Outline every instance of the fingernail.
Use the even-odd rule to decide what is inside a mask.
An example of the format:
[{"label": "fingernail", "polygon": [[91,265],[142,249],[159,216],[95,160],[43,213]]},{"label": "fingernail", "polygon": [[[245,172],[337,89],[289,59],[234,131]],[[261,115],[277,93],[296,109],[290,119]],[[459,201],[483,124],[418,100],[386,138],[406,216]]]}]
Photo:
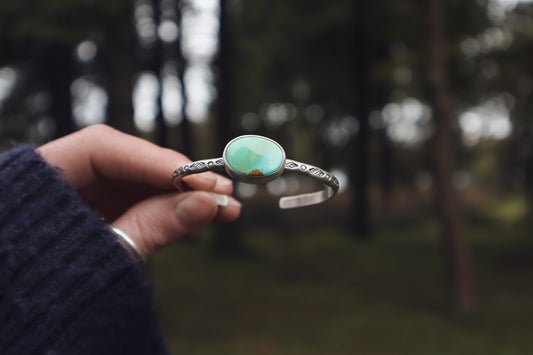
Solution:
[{"label": "fingernail", "polygon": [[211,192],[209,193],[214,197],[217,202],[218,205],[221,206],[227,206],[229,202],[229,199],[227,195],[219,194]]},{"label": "fingernail", "polygon": [[210,173],[205,174],[197,175],[200,177],[204,180],[209,182],[212,183],[217,181],[217,177],[214,175]]},{"label": "fingernail", "polygon": [[219,183],[222,187],[226,188],[233,185],[233,184],[232,180],[226,179],[227,178],[224,178],[220,179]]}]

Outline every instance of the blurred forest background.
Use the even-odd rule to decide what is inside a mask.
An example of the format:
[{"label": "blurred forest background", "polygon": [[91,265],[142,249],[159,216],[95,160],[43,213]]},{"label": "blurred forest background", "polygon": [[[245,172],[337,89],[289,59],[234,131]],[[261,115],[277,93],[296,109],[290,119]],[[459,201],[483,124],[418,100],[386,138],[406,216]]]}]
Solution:
[{"label": "blurred forest background", "polygon": [[242,219],[229,226],[210,226],[198,240],[179,243],[153,258],[146,270],[156,287],[161,316],[171,350],[179,354],[530,354],[533,347],[533,237],[530,232],[533,203],[533,3],[519,0],[320,1],[200,0],[22,0],[0,2],[0,151],[25,141],[38,145],[92,124],[104,123],[180,151],[197,160],[220,156],[226,142],[240,134],[262,134],[278,141],[292,159],[320,166],[336,174],[342,184],[339,195],[322,205],[280,212],[275,201],[281,196],[309,188],[308,182],[287,174],[264,187],[237,183],[235,194],[244,204]]}]

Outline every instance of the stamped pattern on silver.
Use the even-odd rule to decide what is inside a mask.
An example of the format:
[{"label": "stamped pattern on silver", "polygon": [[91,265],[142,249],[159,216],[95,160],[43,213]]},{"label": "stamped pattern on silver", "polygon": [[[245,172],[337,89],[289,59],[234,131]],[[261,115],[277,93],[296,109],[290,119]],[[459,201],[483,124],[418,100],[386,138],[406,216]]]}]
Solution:
[{"label": "stamped pattern on silver", "polygon": [[339,187],[339,182],[336,177],[329,173],[315,166],[307,164],[300,163],[296,161],[291,160],[287,160],[285,167],[288,171],[290,171],[304,175],[310,176],[324,183],[332,188],[336,191]]}]

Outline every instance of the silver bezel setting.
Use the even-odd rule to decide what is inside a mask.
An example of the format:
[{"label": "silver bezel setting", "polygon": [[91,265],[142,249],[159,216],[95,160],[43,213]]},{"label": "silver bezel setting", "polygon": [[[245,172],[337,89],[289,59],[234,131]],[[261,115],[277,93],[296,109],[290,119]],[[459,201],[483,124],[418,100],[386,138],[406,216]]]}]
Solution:
[{"label": "silver bezel setting", "polygon": [[[233,139],[229,142],[227,144],[224,149],[222,158],[223,158],[225,170],[228,175],[232,178],[238,181],[253,184],[263,184],[274,180],[281,176],[285,168],[286,162],[286,155],[284,150],[282,146],[278,143],[272,139],[263,136],[257,135],[243,135]],[[269,141],[273,143],[278,147],[279,147],[282,153],[282,163],[278,169],[273,173],[268,175],[258,176],[253,176],[241,173],[232,168],[228,162],[227,163],[226,155],[228,147],[234,142],[238,140],[247,137],[251,137],[264,139]]]}]

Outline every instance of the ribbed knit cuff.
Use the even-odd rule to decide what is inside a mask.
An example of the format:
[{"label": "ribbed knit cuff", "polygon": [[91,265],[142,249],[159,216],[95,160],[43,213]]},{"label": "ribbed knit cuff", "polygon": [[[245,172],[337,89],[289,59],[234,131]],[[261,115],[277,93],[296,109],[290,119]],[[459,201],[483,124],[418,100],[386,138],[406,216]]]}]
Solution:
[{"label": "ribbed knit cuff", "polygon": [[0,354],[60,353],[77,353],[153,354],[165,352],[153,305],[151,291],[145,282],[142,272],[128,253],[92,211],[86,207],[73,190],[31,147],[22,147],[0,156]]}]

